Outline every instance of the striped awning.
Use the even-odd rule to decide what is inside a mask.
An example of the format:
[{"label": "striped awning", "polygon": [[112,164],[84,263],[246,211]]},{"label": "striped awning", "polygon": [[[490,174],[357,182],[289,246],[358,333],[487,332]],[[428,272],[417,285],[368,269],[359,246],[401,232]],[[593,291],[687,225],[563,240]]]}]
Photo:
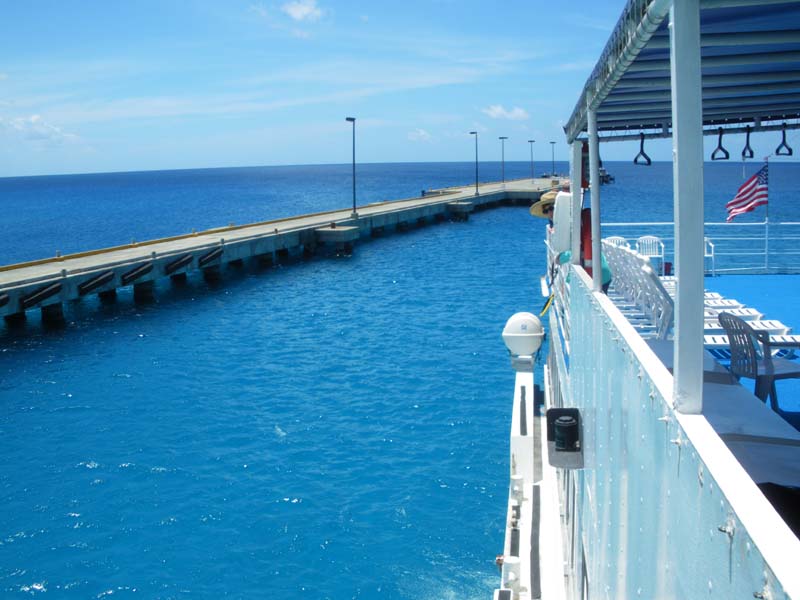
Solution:
[{"label": "striped awning", "polygon": [[[703,101],[703,120],[706,133],[717,133],[719,126],[734,132],[780,129],[786,121],[788,128],[797,128],[800,117],[800,0],[700,0]],[[591,104],[597,111],[598,131],[604,141],[637,137],[643,132],[649,137],[667,137],[671,133],[670,44],[668,25],[671,0],[629,0],[565,127],[569,143],[587,130],[587,105]]]}]

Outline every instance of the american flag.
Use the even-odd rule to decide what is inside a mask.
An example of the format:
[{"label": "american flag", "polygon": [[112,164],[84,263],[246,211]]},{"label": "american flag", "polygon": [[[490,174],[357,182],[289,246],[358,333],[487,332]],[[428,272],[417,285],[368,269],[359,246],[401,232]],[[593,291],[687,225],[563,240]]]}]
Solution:
[{"label": "american flag", "polygon": [[726,207],[728,214],[726,221],[731,222],[736,216],[752,211],[757,207],[768,203],[768,164],[765,164],[758,172],[744,182],[733,199],[727,203]]}]

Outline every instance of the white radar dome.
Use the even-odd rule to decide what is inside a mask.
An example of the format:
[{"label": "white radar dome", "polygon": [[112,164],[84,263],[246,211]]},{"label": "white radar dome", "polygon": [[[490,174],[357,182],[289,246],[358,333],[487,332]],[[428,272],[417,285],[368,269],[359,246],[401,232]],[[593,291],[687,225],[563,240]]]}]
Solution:
[{"label": "white radar dome", "polygon": [[505,344],[512,355],[521,356],[532,356],[541,346],[544,335],[544,329],[538,317],[528,312],[519,312],[509,318],[504,328],[502,335]]}]

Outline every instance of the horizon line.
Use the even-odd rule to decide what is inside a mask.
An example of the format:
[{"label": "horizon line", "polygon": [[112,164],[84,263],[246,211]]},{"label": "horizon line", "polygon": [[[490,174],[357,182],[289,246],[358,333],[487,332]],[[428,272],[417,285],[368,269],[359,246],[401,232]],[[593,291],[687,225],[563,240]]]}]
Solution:
[{"label": "horizon line", "polygon": [[[340,166],[351,167],[352,162],[337,163],[300,163],[249,165],[237,165],[194,167],[141,169],[110,171],[96,171],[19,175],[0,175],[0,180],[15,179],[27,179],[53,177],[69,177],[99,175],[113,175],[147,173],[154,173],[243,169],[260,169],[267,168]],[[462,164],[475,165],[474,160],[452,161],[360,161],[355,165],[408,165],[417,164],[421,165],[430,164]],[[704,164],[727,164],[741,166],[750,163],[761,163],[753,159],[748,161],[718,161],[704,160]],[[603,164],[630,164],[631,160],[604,160]],[[505,163],[530,165],[530,160],[506,160]],[[501,160],[480,160],[477,164],[501,164]],[[672,164],[671,160],[652,160],[653,164]],[[551,161],[543,159],[535,161],[538,166],[550,163]],[[800,162],[800,160],[784,160],[776,162],[779,164]],[[569,161],[562,159],[555,159],[556,163],[564,163]]]}]

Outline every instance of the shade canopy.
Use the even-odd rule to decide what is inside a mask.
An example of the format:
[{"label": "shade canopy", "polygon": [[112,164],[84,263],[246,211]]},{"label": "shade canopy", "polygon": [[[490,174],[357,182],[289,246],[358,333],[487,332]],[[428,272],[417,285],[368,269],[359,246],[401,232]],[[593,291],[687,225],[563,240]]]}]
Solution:
[{"label": "shade canopy", "polygon": [[[731,132],[744,132],[748,126],[754,131],[799,127],[800,111],[800,1],[748,0],[701,0],[701,33],[703,120],[705,133],[716,134],[720,126]],[[603,141],[638,138],[642,132],[648,137],[666,137],[671,135],[670,49],[669,20],[670,0],[629,0],[602,54],[586,84],[565,130],[570,143],[587,131],[587,104],[596,107],[598,131]]]}]

